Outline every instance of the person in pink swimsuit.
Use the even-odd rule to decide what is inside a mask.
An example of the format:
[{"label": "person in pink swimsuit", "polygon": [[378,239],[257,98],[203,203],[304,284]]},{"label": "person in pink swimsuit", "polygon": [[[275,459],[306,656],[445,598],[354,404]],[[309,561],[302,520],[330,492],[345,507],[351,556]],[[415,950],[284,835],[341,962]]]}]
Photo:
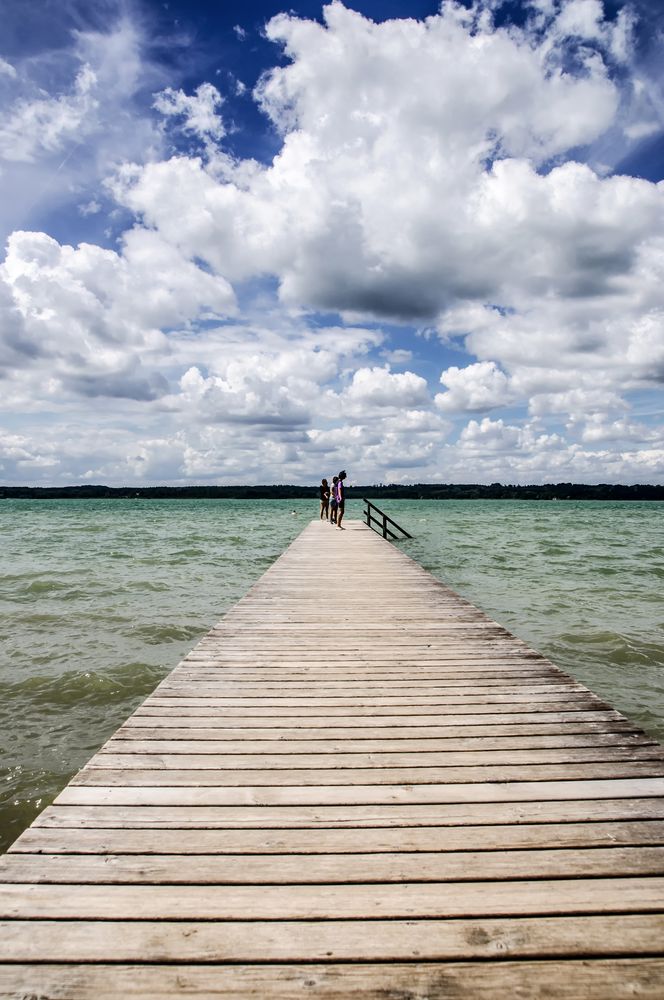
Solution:
[{"label": "person in pink swimsuit", "polygon": [[334,475],[330,492],[330,523],[336,524],[337,518],[337,493],[338,477]]}]

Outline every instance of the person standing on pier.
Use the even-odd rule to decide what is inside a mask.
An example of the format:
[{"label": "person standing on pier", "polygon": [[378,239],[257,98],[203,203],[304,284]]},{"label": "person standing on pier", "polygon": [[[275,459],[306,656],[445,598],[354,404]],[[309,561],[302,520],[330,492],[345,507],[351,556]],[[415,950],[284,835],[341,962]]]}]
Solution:
[{"label": "person standing on pier", "polygon": [[342,523],[345,507],[345,485],[344,481],[346,477],[346,471],[342,470],[339,474],[336,493],[337,497],[337,514],[336,519],[337,527],[342,528]]},{"label": "person standing on pier", "polygon": [[338,478],[337,476],[333,476],[330,498],[330,523],[335,524],[337,523],[337,492]]},{"label": "person standing on pier", "polygon": [[329,519],[330,490],[327,479],[323,478],[321,482],[320,491],[320,519]]}]

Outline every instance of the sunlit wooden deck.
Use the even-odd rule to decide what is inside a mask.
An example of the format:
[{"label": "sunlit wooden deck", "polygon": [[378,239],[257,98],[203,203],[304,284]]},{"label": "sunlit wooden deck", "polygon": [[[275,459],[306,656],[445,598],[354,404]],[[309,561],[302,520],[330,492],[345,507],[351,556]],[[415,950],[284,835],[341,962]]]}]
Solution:
[{"label": "sunlit wooden deck", "polygon": [[179,665],[0,860],[0,996],[54,998],[169,996],[413,1000],[417,998],[664,998],[664,749],[589,691],[441,584],[397,549],[352,520],[344,532],[313,522],[249,592]]}]

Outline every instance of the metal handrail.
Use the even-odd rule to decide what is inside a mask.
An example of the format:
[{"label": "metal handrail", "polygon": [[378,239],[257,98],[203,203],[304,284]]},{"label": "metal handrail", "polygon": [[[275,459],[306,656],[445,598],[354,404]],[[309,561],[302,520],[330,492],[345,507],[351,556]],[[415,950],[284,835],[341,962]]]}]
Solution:
[{"label": "metal handrail", "polygon": [[[364,513],[367,526],[381,534],[386,540],[388,537],[392,540],[399,540],[399,536],[389,529],[386,525],[389,523],[407,538],[412,538],[412,536],[379,508],[366,498],[362,498],[366,506]],[[372,510],[376,511],[380,515],[380,519],[372,514]],[[374,527],[374,523],[380,526],[380,529]]]}]

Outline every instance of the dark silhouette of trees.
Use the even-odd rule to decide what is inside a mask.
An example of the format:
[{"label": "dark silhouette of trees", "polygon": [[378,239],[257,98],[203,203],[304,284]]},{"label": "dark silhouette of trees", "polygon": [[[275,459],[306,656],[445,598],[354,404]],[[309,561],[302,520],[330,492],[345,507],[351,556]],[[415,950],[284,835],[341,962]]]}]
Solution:
[{"label": "dark silhouette of trees", "polygon": [[[469,499],[490,500],[494,499],[543,500],[664,501],[664,486],[644,484],[629,485],[619,484],[586,484],[564,483],[536,485],[470,484],[443,484],[421,483],[408,485],[392,484],[348,487],[347,494],[349,500],[364,497],[372,499],[412,499],[445,500]],[[110,487],[102,485],[76,485],[59,487],[0,486],[0,499],[181,499],[292,499],[317,498],[319,486],[277,485],[236,485],[230,486],[200,485],[194,486]]]}]

